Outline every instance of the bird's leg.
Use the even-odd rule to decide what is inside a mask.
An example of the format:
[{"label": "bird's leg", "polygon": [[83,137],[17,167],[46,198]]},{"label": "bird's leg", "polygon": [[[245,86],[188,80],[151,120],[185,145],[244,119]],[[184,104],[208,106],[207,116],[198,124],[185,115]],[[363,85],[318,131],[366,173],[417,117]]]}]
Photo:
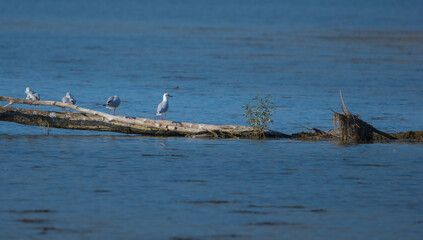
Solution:
[{"label": "bird's leg", "polygon": [[116,109],[114,109],[113,117],[114,115],[115,117],[115,113]]},{"label": "bird's leg", "polygon": [[165,114],[165,121],[166,119],[166,112]]},{"label": "bird's leg", "polygon": [[109,107],[109,115],[111,113],[111,109]]}]

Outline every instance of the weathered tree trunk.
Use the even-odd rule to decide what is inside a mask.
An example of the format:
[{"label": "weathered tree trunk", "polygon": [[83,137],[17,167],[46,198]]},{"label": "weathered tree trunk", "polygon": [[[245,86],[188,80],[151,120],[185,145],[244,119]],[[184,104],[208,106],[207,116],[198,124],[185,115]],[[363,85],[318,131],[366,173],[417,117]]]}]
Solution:
[{"label": "weathered tree trunk", "polygon": [[[0,96],[0,101],[10,101],[5,107],[0,107],[0,121],[8,121],[27,125],[40,126],[51,128],[59,128],[81,130],[107,131],[131,134],[153,135],[160,136],[175,136],[198,137],[233,138],[254,138],[254,132],[252,128],[243,126],[231,125],[214,125],[177,122],[130,117],[120,116],[116,116],[60,102],[52,101],[34,101]],[[26,109],[7,107],[15,103],[35,105],[51,106],[73,109],[81,113],[72,113]],[[265,132],[266,137],[273,138],[289,138],[292,136],[275,131],[269,130]]]},{"label": "weathered tree trunk", "polygon": [[334,128],[338,133],[340,139],[345,141],[348,140],[353,140],[359,142],[372,141],[374,138],[374,133],[381,135],[389,139],[396,139],[395,137],[387,133],[381,131],[364,121],[359,118],[359,115],[354,115],[349,112],[345,105],[342,94],[340,90],[340,95],[342,103],[342,108],[343,113],[338,113],[333,111],[334,113]]}]

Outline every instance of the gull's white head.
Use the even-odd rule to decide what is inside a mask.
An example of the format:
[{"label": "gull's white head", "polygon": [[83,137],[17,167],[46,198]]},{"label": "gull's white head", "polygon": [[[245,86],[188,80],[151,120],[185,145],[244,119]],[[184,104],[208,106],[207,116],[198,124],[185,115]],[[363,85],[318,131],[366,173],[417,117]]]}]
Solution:
[{"label": "gull's white head", "polygon": [[166,101],[168,97],[174,97],[168,94],[169,93],[164,93],[163,98],[164,101]]},{"label": "gull's white head", "polygon": [[68,98],[72,98],[70,93],[68,91],[66,94],[67,99]]},{"label": "gull's white head", "polygon": [[25,93],[30,93],[31,91],[30,87],[26,87]]}]

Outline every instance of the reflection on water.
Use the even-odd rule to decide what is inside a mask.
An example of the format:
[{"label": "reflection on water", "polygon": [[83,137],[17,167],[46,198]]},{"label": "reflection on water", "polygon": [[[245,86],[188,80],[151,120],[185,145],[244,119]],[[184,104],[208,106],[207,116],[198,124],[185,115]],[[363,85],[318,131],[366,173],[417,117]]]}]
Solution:
[{"label": "reflection on water", "polygon": [[[420,130],[423,116],[423,44],[421,2],[400,3],[396,1],[366,3],[354,2],[298,1],[294,3],[275,1],[186,1],[182,2],[164,1],[145,3],[124,0],[119,2],[101,1],[10,1],[2,3],[0,11],[0,96],[23,97],[27,86],[40,93],[43,100],[60,100],[67,91],[77,97],[79,106],[107,112],[102,105],[110,95],[119,95],[122,101],[118,111],[122,115],[152,118],[164,92],[172,93],[168,118],[177,121],[217,124],[245,124],[242,107],[257,94],[271,94],[278,108],[273,129],[288,133],[304,131],[293,123],[325,129],[332,128],[331,109],[340,110],[338,92],[341,88],[349,110],[386,132]],[[419,239],[422,234],[422,144],[413,142],[382,144],[340,144],[336,142],[305,142],[293,140],[217,140],[128,136],[120,134],[53,129],[47,137],[42,128],[0,122],[0,238],[107,239],[311,239]]]}]

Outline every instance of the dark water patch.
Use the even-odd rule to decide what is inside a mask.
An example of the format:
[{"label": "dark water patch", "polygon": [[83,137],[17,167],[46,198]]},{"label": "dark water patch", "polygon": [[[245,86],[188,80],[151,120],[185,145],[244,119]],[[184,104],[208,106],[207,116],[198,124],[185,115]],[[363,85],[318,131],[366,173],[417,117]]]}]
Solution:
[{"label": "dark water patch", "polygon": [[171,240],[199,240],[202,238],[192,237],[175,237],[177,236],[173,237],[172,236]]},{"label": "dark water patch", "polygon": [[22,211],[13,210],[9,211],[10,213],[23,214],[41,213],[51,213],[56,212],[55,210],[45,209],[36,209],[32,210],[20,210]]},{"label": "dark water patch", "polygon": [[36,165],[34,166],[30,167],[34,169],[43,168],[41,166]]},{"label": "dark water patch", "polygon": [[83,50],[95,50],[108,51],[109,49],[99,46],[87,46],[83,48],[85,49]]},{"label": "dark water patch", "polygon": [[294,209],[302,209],[306,208],[305,206],[297,205],[293,205],[291,206],[274,206],[277,208]]},{"label": "dark water patch", "polygon": [[325,209],[311,209],[310,212],[315,213],[327,213],[327,210]]},{"label": "dark water patch", "polygon": [[74,72],[82,72],[83,70],[82,69],[72,68],[70,69],[69,70],[69,71]]},{"label": "dark water patch", "polygon": [[386,207],[392,208],[396,208],[400,206],[399,204],[385,204]]},{"label": "dark water patch", "polygon": [[409,208],[412,209],[413,209],[417,208],[422,204],[418,203],[409,203],[405,205]]},{"label": "dark water patch", "polygon": [[261,215],[267,215],[271,213],[268,212],[258,211],[242,210],[235,210],[231,212],[235,213],[244,214]]},{"label": "dark water patch", "polygon": [[165,70],[159,71],[162,73],[173,74],[177,75],[176,74],[178,75],[185,74],[196,74],[195,72],[183,71],[166,70]]},{"label": "dark water patch", "polygon": [[174,151],[181,150],[178,148],[165,148],[165,150],[169,150]]},{"label": "dark water patch", "polygon": [[208,27],[202,26],[200,27],[198,27],[192,28],[192,30],[201,32],[205,32],[209,31],[214,32],[231,32],[240,31],[240,29],[239,28],[221,27],[212,27],[206,26]]},{"label": "dark water patch", "polygon": [[18,222],[27,223],[36,224],[40,224],[48,222],[48,220],[44,219],[34,219],[22,218],[24,219],[19,219]]},{"label": "dark water patch", "polygon": [[205,180],[193,179],[188,179],[184,180],[180,179],[174,179],[176,180],[172,180],[172,182],[181,183],[186,182],[199,183],[203,183],[207,182]]},{"label": "dark water patch", "polygon": [[204,146],[207,147],[224,146],[225,146],[225,143],[205,143]]},{"label": "dark water patch", "polygon": [[107,190],[95,190],[92,192],[99,193],[108,193],[112,191]]},{"label": "dark water patch", "polygon": [[208,80],[208,78],[200,77],[194,77],[186,76],[179,75],[175,76],[163,76],[162,79],[178,79],[193,80]]},{"label": "dark water patch", "polygon": [[53,60],[54,63],[65,64],[69,64],[73,63],[72,64],[76,63],[77,64],[86,64],[90,61],[83,59],[71,59],[67,60]]},{"label": "dark water patch", "polygon": [[391,117],[372,117],[371,120],[386,120],[391,119]]},{"label": "dark water patch", "polygon": [[385,31],[387,32],[367,32],[361,31],[350,34],[347,34],[335,36],[317,36],[317,38],[329,41],[350,42],[358,42],[373,43],[377,42],[394,43],[392,42],[399,43],[416,43],[423,42],[423,37],[421,31],[419,34],[407,32],[395,32]]},{"label": "dark water patch", "polygon": [[372,185],[372,183],[368,182],[357,182],[357,184],[362,185]]},{"label": "dark water patch", "polygon": [[193,33],[197,32],[201,33],[208,32],[228,32],[232,33],[233,32],[246,31],[239,28],[226,27],[214,26],[179,26],[172,24],[172,26],[162,26],[157,29],[168,31],[177,31],[177,32],[181,31],[185,33]]},{"label": "dark water patch", "polygon": [[398,176],[402,177],[413,177],[413,175],[409,174],[402,174]]},{"label": "dark water patch", "polygon": [[191,201],[185,202],[191,204],[206,205],[211,204],[215,205],[224,204],[236,203],[238,202],[234,201],[229,202],[231,201],[221,200],[207,200],[203,201]]},{"label": "dark water patch", "polygon": [[39,234],[46,234],[50,231],[53,231],[58,230],[54,227],[40,227],[36,228],[36,229],[40,230]]},{"label": "dark water patch", "polygon": [[76,229],[58,228],[50,226],[43,226],[41,227],[37,227],[33,228],[40,231],[38,232],[40,235],[44,235],[54,231],[55,234],[78,234],[89,233],[93,231],[90,229],[80,229],[74,230]]},{"label": "dark water patch", "polygon": [[141,57],[144,55],[141,53],[125,53],[124,56],[127,57]]},{"label": "dark water patch", "polygon": [[345,177],[341,176],[342,179],[353,180],[362,180],[365,178],[357,177],[351,177],[353,176]]},{"label": "dark water patch", "polygon": [[6,71],[6,74],[19,74],[22,72],[14,71]]},{"label": "dark water patch", "polygon": [[250,237],[246,235],[230,234],[226,234],[224,235],[215,235],[208,237],[205,238],[208,239],[229,239],[238,238],[245,239]]},{"label": "dark water patch", "polygon": [[376,64],[389,63],[408,64],[418,64],[422,62],[423,61],[417,60],[406,60],[390,58],[372,58],[368,57],[364,58],[358,57],[354,57],[356,58],[349,58],[344,61],[338,61],[341,62],[349,62],[357,64],[364,64],[362,63],[369,64]]},{"label": "dark water patch", "polygon": [[186,157],[185,155],[171,154],[143,154],[140,156],[147,157]]},{"label": "dark water patch", "polygon": [[129,79],[141,79],[142,77],[141,75],[137,74],[121,74],[117,76],[119,77]]},{"label": "dark water patch", "polygon": [[228,37],[223,40],[229,41],[244,42],[271,42],[275,41],[275,39],[270,37]]},{"label": "dark water patch", "polygon": [[295,173],[295,172],[284,171],[282,172],[267,172],[264,174],[270,174],[285,175],[291,175]]},{"label": "dark water patch", "polygon": [[255,59],[268,58],[285,57],[287,56],[283,54],[274,54],[270,53],[264,54],[264,53],[262,54],[250,54],[247,56],[245,57],[248,59]]},{"label": "dark water patch", "polygon": [[107,168],[109,166],[103,165],[96,165],[98,166],[94,166],[94,168],[103,169],[103,168]]},{"label": "dark water patch", "polygon": [[247,224],[247,225],[262,226],[278,226],[295,227],[305,227],[305,225],[301,223],[289,222],[283,222],[285,221],[279,222],[274,222],[266,221],[264,222],[260,222]]},{"label": "dark water patch", "polygon": [[417,224],[423,224],[423,220],[418,220],[413,223]]},{"label": "dark water patch", "polygon": [[348,166],[361,167],[393,167],[393,165],[389,165],[375,164],[347,164]]},{"label": "dark water patch", "polygon": [[192,240],[209,239],[234,239],[238,238],[243,239],[247,239],[251,237],[246,235],[230,234],[218,234],[220,235],[216,235],[197,237],[183,237],[175,236],[170,239],[173,240]]},{"label": "dark water patch", "polygon": [[172,240],[200,240],[200,238],[188,237],[183,237],[175,236],[169,239]]},{"label": "dark water patch", "polygon": [[210,54],[210,57],[213,59],[222,60],[226,60],[230,59],[229,56],[220,54]]},{"label": "dark water patch", "polygon": [[257,205],[251,204],[246,207],[255,208],[268,208],[285,209],[303,209],[307,208],[307,207],[299,205],[285,206],[269,205]]}]

